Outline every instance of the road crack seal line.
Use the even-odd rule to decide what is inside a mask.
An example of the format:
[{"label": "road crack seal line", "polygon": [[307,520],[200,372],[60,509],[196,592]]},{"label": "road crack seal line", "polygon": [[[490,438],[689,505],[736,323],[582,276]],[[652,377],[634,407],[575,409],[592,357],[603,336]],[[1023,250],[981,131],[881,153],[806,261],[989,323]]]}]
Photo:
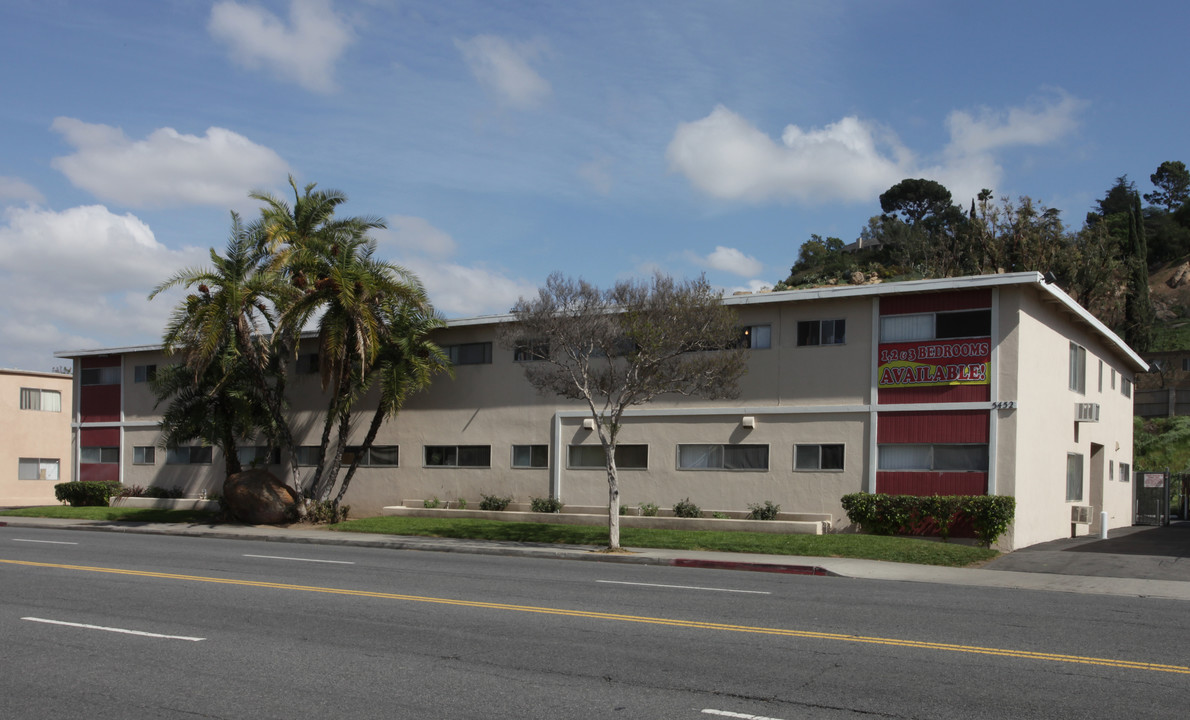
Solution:
[{"label": "road crack seal line", "polygon": [[123,575],[148,578],[176,580],[272,589],[440,604],[461,607],[535,613],[568,617],[641,623],[682,628],[736,632],[805,639],[861,643],[918,649],[1098,666],[1186,675],[1190,676],[1190,667],[1186,666],[1063,654],[847,634],[739,625],[701,621],[627,615],[612,613],[475,601],[301,585],[110,568],[0,559],[1,564]]}]

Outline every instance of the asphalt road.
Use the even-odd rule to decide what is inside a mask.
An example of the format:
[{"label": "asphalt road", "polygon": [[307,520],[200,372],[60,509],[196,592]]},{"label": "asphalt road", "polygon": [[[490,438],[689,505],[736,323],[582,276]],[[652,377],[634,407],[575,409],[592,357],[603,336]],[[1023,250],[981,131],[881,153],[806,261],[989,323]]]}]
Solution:
[{"label": "asphalt road", "polygon": [[1186,602],[895,582],[342,547],[0,527],[0,718],[88,717],[233,718],[717,718],[1071,718],[1182,714],[1190,681]]}]

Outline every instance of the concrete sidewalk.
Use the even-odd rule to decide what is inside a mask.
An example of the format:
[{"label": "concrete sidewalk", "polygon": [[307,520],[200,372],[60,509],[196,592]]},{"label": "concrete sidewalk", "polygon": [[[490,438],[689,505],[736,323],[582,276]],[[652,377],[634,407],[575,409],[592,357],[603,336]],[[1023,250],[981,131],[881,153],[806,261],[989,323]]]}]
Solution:
[{"label": "concrete sidewalk", "polygon": [[[983,587],[1190,600],[1190,561],[1185,556],[1190,549],[1181,540],[1190,540],[1190,522],[1173,534],[1135,537],[1125,545],[1133,549],[1130,562],[1121,562],[1116,556],[1123,552],[1097,551],[1095,543],[1112,543],[1089,538],[1045,544],[1008,554],[978,569],[951,568],[868,560],[635,548],[624,554],[601,553],[588,546],[465,540],[339,532],[329,530],[229,524],[209,525],[92,521],[43,518],[0,517],[0,527],[82,530],[352,546],[604,562],[743,570],[908,582],[933,583]],[[1152,539],[1168,543],[1167,552],[1182,554],[1168,557],[1139,554],[1150,550]],[[1130,529],[1115,534],[1125,539],[1150,528]],[[1125,572],[1130,566],[1141,570],[1133,576],[1114,575],[1110,572]],[[1164,565],[1166,571],[1154,571]]]}]

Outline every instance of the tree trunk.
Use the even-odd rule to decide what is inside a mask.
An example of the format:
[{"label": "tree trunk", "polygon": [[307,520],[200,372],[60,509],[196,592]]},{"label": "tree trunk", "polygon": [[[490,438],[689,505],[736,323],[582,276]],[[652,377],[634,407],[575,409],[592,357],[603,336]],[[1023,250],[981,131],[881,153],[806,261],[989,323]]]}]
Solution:
[{"label": "tree trunk", "polygon": [[320,447],[317,466],[309,487],[305,494],[312,499],[318,499],[318,488],[322,481],[326,459],[326,453],[336,413],[333,406],[327,413],[321,438]]},{"label": "tree trunk", "polygon": [[620,504],[617,473],[614,456],[615,445],[605,445],[609,494],[608,514],[609,518],[609,550],[620,550],[620,533],[619,510]]},{"label": "tree trunk", "polygon": [[384,418],[384,413],[382,407],[378,407],[374,414],[364,441],[349,467],[334,501],[334,505],[338,507],[352,479],[359,464],[360,456],[367,451],[372,445]]}]

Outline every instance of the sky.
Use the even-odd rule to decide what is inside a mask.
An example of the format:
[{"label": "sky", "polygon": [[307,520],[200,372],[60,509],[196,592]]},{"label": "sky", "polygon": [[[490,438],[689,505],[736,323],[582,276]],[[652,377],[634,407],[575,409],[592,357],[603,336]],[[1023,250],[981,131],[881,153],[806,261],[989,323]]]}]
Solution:
[{"label": "sky", "polygon": [[941,181],[964,207],[982,188],[1058,208],[1072,230],[1121,174],[1147,193],[1150,174],[1165,160],[1186,160],[1190,5],[1178,2],[1002,2],[602,0],[595,2],[409,0],[3,0],[0,17],[0,367],[43,370],[67,364],[53,352],[155,344],[179,295],[175,291],[147,300],[152,288],[182,268],[209,265],[211,248],[223,251],[234,211],[249,219],[258,212],[254,189],[292,200],[289,178],[347,194],[341,214],[384,217],[388,228],[375,233],[380,256],[416,272],[441,314],[454,318],[505,312],[556,271],[604,286],[660,271],[682,279],[704,276],[723,292],[768,288],[788,275],[802,242],[814,234],[852,241],[879,208],[879,195],[903,178],[924,177]]}]

